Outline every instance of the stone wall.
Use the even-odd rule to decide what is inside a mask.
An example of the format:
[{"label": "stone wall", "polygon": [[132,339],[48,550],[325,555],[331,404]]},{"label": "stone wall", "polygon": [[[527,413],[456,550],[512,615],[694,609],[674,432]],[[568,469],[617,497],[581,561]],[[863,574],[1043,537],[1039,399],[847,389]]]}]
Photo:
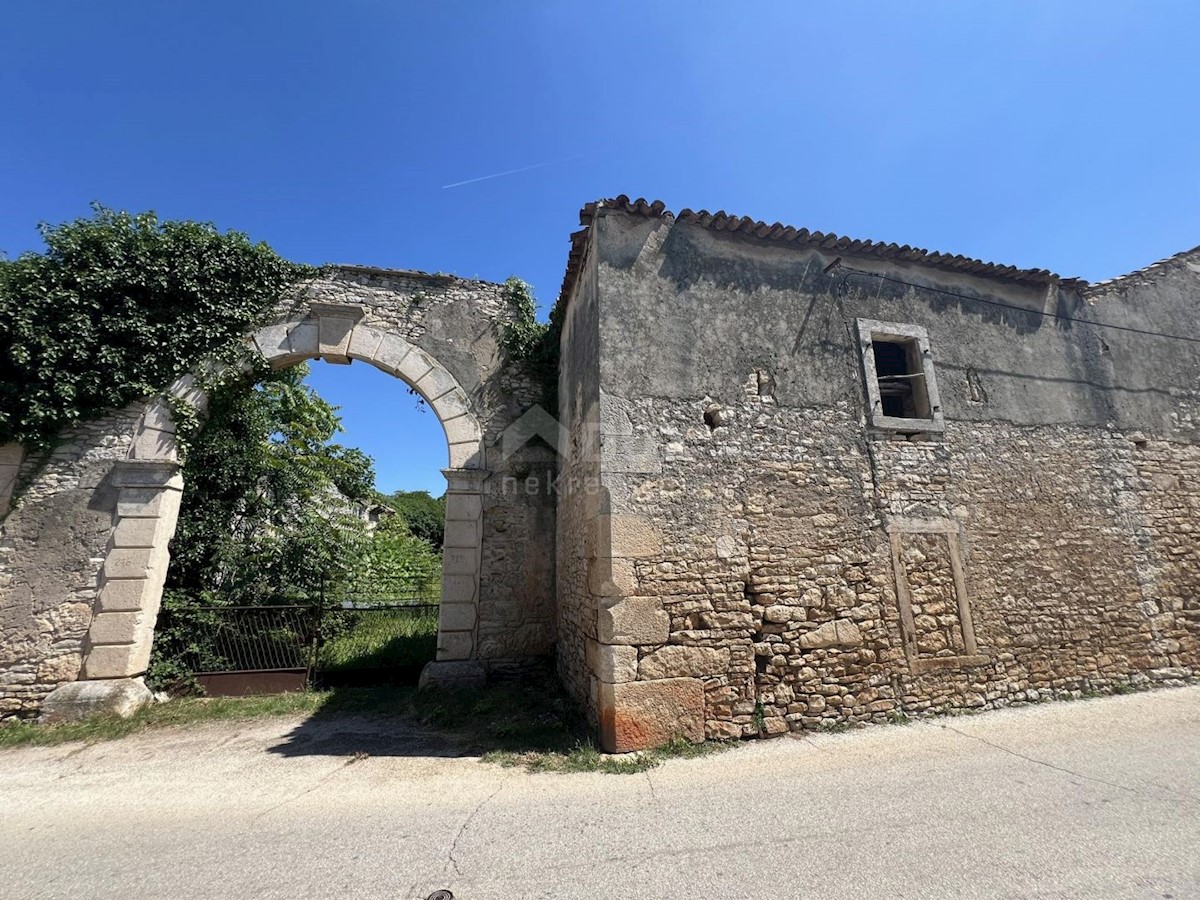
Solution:
[{"label": "stone wall", "polygon": [[[1200,672],[1197,540],[1200,357],[1196,345],[1037,315],[1046,312],[1187,335],[1198,286],[1186,260],[1122,287],[1122,303],[1059,285],[961,274],[846,255],[840,273],[832,254],[763,245],[671,221],[612,212],[593,221],[587,241],[597,256],[603,416],[601,481],[608,500],[609,553],[631,570],[619,596],[602,598],[597,637],[622,664],[594,670],[602,736],[609,748],[630,749],[678,736],[735,737],[955,709],[980,708],[1150,681],[1171,682]],[[856,322],[862,318],[928,329],[945,431],[909,434],[870,428]],[[846,272],[850,267],[887,276],[886,281]]]},{"label": "stone wall", "polygon": [[[554,642],[554,498],[549,492],[505,491],[507,473],[537,473],[547,485],[554,479],[555,457],[546,447],[504,444],[505,431],[542,398],[542,387],[500,350],[500,329],[517,314],[500,285],[421,273],[347,267],[335,270],[303,288],[277,311],[277,322],[255,333],[249,347],[280,367],[319,357],[335,363],[367,361],[407,382],[442,424],[448,443],[447,531],[438,658],[502,671],[552,651]],[[25,459],[16,488],[16,506],[4,519],[0,563],[0,715],[33,713],[53,689],[78,678],[126,680],[145,671],[182,488],[168,405],[158,401],[136,405],[68,433],[49,459]],[[9,446],[0,457],[0,488],[7,492],[17,451]],[[202,406],[204,397],[187,377],[171,388],[181,399]]]},{"label": "stone wall", "polygon": [[566,433],[566,445],[559,448],[559,477],[556,487],[557,507],[556,530],[557,667],[562,682],[594,721],[597,715],[597,683],[593,673],[598,666],[596,632],[598,607],[611,575],[595,550],[595,527],[606,501],[600,493],[599,440],[600,402],[598,372],[600,354],[594,256],[586,258],[564,320],[561,339],[558,418]]},{"label": "stone wall", "polygon": [[128,456],[141,410],[134,406],[70,430],[50,454],[26,459],[16,480],[15,506],[5,515],[0,543],[0,716],[33,713],[52,689],[79,676],[99,587],[100,570],[116,518],[117,487],[113,477],[114,464]]}]

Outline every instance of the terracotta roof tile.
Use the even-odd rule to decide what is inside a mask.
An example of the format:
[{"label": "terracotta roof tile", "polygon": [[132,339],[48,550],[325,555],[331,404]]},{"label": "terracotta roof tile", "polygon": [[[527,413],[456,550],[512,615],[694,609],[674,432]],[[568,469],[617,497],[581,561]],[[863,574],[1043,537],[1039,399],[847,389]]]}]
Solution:
[{"label": "terracotta roof tile", "polygon": [[1115,277],[1091,284],[1086,292],[1093,296],[1108,293],[1122,288],[1129,284],[1135,283],[1159,276],[1176,268],[1180,262],[1200,274],[1200,267],[1190,261],[1194,256],[1200,261],[1200,245],[1159,260],[1147,266]]},{"label": "terracotta roof tile", "polygon": [[588,203],[580,210],[580,221],[584,228],[570,235],[571,248],[559,300],[567,295],[578,274],[589,227],[600,210],[612,210],[648,218],[660,218],[734,234],[759,241],[815,248],[828,252],[842,252],[917,263],[944,270],[1034,285],[1055,283],[1074,288],[1085,288],[1088,282],[1078,278],[1063,278],[1045,269],[1026,269],[903,245],[850,238],[777,223],[769,224],[746,217],[731,216],[724,212],[694,211],[685,208],[676,215],[668,211],[662,201],[632,200],[624,194],[615,198]]}]

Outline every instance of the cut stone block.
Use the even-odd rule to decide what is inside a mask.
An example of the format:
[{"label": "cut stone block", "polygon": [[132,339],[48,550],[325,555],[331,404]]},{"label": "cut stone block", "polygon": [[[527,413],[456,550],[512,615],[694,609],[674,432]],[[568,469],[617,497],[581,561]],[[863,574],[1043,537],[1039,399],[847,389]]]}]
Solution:
[{"label": "cut stone block", "polygon": [[447,575],[474,575],[479,571],[478,549],[468,548],[455,548],[447,547],[444,551],[443,572]]},{"label": "cut stone block", "polygon": [[78,721],[91,717],[104,715],[127,718],[154,699],[140,678],[123,678],[106,681],[77,681],[59,686],[46,697],[39,720],[47,724]]},{"label": "cut stone block", "polygon": [[440,420],[444,422],[467,414],[471,412],[469,400],[461,388],[456,388],[434,400],[432,404]]},{"label": "cut stone block", "polygon": [[599,515],[589,522],[588,553],[596,558],[642,558],[659,555],[662,551],[663,543],[661,534],[653,522],[643,517],[631,515]]},{"label": "cut stone block", "polygon": [[456,380],[442,366],[434,366],[428,373],[424,375],[414,387],[427,401],[432,401],[443,396],[458,387]]},{"label": "cut stone block", "polygon": [[471,494],[449,493],[446,498],[446,518],[447,522],[460,520],[473,522],[479,518],[482,512],[482,498],[477,494]]},{"label": "cut stone block", "polygon": [[476,580],[474,575],[466,574],[444,575],[442,586],[442,603],[453,603],[458,602],[463,603],[474,602],[476,598]]},{"label": "cut stone block", "polygon": [[117,515],[123,517],[151,517],[158,516],[163,510],[166,500],[167,491],[160,488],[137,487],[131,488],[122,488],[118,496],[117,509]]},{"label": "cut stone block", "polygon": [[445,524],[444,539],[443,543],[444,547],[467,548],[478,547],[480,543],[478,521],[450,521]]},{"label": "cut stone block", "polygon": [[133,458],[141,460],[176,460],[178,455],[178,448],[175,434],[152,428],[142,427],[133,441],[132,450]]},{"label": "cut stone block", "polygon": [[359,323],[353,330],[346,352],[350,358],[373,363],[377,351],[386,333],[379,329]]},{"label": "cut stone block", "polygon": [[204,410],[207,405],[207,395],[193,374],[187,374],[177,379],[168,387],[168,393],[180,401],[189,405],[198,410]]},{"label": "cut stone block", "polygon": [[151,568],[153,551],[148,549],[113,549],[107,556],[104,566],[104,576],[109,579],[133,578],[146,577]]},{"label": "cut stone block", "polygon": [[586,643],[586,660],[589,669],[599,681],[607,683],[634,682],[637,678],[638,654],[637,647],[601,644],[589,639]]},{"label": "cut stone block", "polygon": [[163,399],[159,398],[151,402],[147,407],[142,419],[142,426],[172,433],[176,432],[176,426],[170,406]]},{"label": "cut stone block", "polygon": [[629,414],[634,405],[622,398],[607,394],[601,391],[599,401],[601,430],[606,437],[619,435],[631,437],[634,433],[632,422]]},{"label": "cut stone block", "polygon": [[152,584],[144,578],[135,578],[131,579],[112,579],[105,582],[99,596],[100,612],[136,611],[142,608]]},{"label": "cut stone block", "polygon": [[266,326],[260,329],[255,333],[252,339],[262,356],[268,360],[290,355],[289,330],[297,323],[286,321]]},{"label": "cut stone block", "polygon": [[316,356],[319,350],[319,323],[310,319],[296,324],[290,329],[288,338],[289,344],[290,357],[296,359],[308,359]]},{"label": "cut stone block", "polygon": [[462,443],[450,443],[449,448],[449,462],[451,468],[461,468],[480,469],[484,467],[484,457],[482,445],[478,440]]},{"label": "cut stone block", "polygon": [[126,612],[101,612],[94,617],[88,633],[88,637],[92,645],[133,644],[139,636],[142,614],[139,610]]},{"label": "cut stone block", "polygon": [[122,518],[118,523],[113,535],[113,547],[122,549],[141,548],[152,548],[159,543],[158,537],[162,520],[159,516],[151,518]]},{"label": "cut stone block", "polygon": [[144,647],[134,644],[93,646],[88,653],[83,666],[82,677],[88,679],[101,679],[124,678],[140,675],[146,670],[150,649],[150,641],[144,641]]},{"label": "cut stone block", "polygon": [[440,632],[438,637],[437,656],[437,661],[458,660],[465,660],[470,658],[473,648],[473,638],[471,632],[467,631],[459,632]]},{"label": "cut stone block", "polygon": [[661,599],[656,597],[627,597],[610,606],[600,608],[598,612],[598,635],[600,642],[608,644],[640,645],[665,643],[669,636],[670,620],[668,615],[663,609]]},{"label": "cut stone block", "polygon": [[403,361],[415,349],[408,341],[398,335],[389,333],[383,337],[372,361],[375,365],[393,374],[397,374]]},{"label": "cut stone block", "polygon": [[802,635],[797,639],[797,643],[800,647],[808,649],[826,648],[838,646],[847,647],[859,646],[864,642],[861,633],[857,625],[850,620],[840,619],[835,621],[827,622],[816,629]]},{"label": "cut stone block", "polygon": [[695,677],[720,674],[728,672],[730,663],[730,651],[728,647],[718,648],[683,646],[666,646],[648,655],[641,660],[638,671],[641,678],[647,680],[677,677]]},{"label": "cut stone block", "polygon": [[476,443],[481,439],[482,435],[478,424],[472,416],[461,416],[441,423],[449,444]]},{"label": "cut stone block", "polygon": [[340,316],[322,315],[319,320],[318,342],[318,352],[322,359],[335,364],[347,364],[351,361],[347,353],[350,337],[355,325],[354,320]]},{"label": "cut stone block", "polygon": [[609,752],[626,752],[657,747],[679,738],[700,743],[704,740],[704,692],[702,682],[692,678],[672,679],[599,685],[599,703],[600,737],[603,748]]},{"label": "cut stone block", "polygon": [[589,589],[591,593],[599,597],[621,597],[637,595],[639,583],[633,561],[628,559],[593,559],[586,562]]},{"label": "cut stone block", "polygon": [[438,364],[419,348],[415,348],[400,364],[397,374],[407,382],[410,386],[414,386]]},{"label": "cut stone block", "polygon": [[662,472],[663,466],[661,450],[657,440],[652,435],[626,435],[605,433],[601,439],[601,450],[602,470],[606,473],[654,474]]},{"label": "cut stone block", "polygon": [[118,461],[113,465],[112,480],[115,485],[124,489],[153,488],[161,490],[182,490],[183,484],[180,464],[172,460],[147,460],[127,459]]},{"label": "cut stone block", "polygon": [[469,631],[474,628],[476,619],[476,609],[473,603],[441,603],[439,611],[439,628],[446,631]]},{"label": "cut stone block", "polygon": [[480,661],[433,661],[426,664],[421,673],[418,686],[418,690],[441,689],[466,689],[482,687],[486,680],[486,669]]}]

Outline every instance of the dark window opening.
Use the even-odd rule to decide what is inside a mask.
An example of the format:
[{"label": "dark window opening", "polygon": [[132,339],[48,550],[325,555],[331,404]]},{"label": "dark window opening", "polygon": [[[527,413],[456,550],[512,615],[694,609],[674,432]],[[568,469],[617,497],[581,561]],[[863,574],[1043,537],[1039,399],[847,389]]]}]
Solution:
[{"label": "dark window opening", "polygon": [[883,416],[898,418],[932,418],[924,376],[924,366],[917,340],[873,338],[872,345],[879,393]]}]

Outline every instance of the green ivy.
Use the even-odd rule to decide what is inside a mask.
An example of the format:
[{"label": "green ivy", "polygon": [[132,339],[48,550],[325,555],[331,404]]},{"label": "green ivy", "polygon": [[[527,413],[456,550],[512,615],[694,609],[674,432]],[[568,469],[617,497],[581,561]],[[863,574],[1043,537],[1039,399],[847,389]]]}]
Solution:
[{"label": "green ivy", "polygon": [[511,358],[527,366],[530,373],[543,389],[543,406],[553,414],[557,414],[557,393],[561,328],[561,319],[557,307],[552,310],[548,323],[536,320],[536,302],[532,287],[526,282],[514,276],[505,281],[503,294],[516,313],[515,321],[504,324],[501,333],[501,344]]},{"label": "green ivy", "polygon": [[218,231],[213,225],[186,221],[160,221],[152,211],[134,215],[94,205],[92,217],[56,225],[38,226],[47,250],[0,261],[0,443],[15,441],[34,451],[47,448],[64,429],[101,416],[107,411],[164,391],[174,380],[208,360],[230,361],[241,354],[245,339],[296,284],[317,274],[318,269],[285,261],[264,243],[252,243],[244,233]]}]

